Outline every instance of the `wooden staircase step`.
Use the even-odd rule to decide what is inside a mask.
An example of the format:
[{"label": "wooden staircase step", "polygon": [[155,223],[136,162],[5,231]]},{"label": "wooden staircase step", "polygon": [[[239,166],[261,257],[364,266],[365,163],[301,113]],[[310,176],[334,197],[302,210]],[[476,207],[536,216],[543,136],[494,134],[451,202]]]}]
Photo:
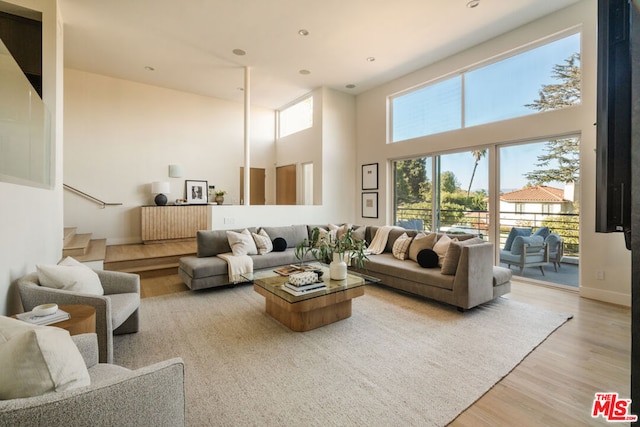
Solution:
[{"label": "wooden staircase step", "polygon": [[143,271],[147,270],[154,269],[154,266],[161,266],[161,268],[166,268],[163,266],[170,265],[178,266],[179,260],[183,255],[175,255],[169,256],[126,260],[114,261],[105,260],[104,267],[107,270],[111,270],[131,272]]},{"label": "wooden staircase step", "polygon": [[82,255],[75,256],[74,258],[81,262],[104,261],[106,254],[106,246],[107,239],[92,239],[89,243],[86,253]]},{"label": "wooden staircase step", "polygon": [[143,244],[121,245],[108,246],[104,266],[105,270],[119,271],[139,274],[141,278],[171,275],[177,274],[180,257],[196,255],[197,245],[195,239],[189,241],[152,244]]},{"label": "wooden staircase step", "polygon": [[65,227],[64,229],[63,246],[66,247],[71,241],[75,235],[77,230],[77,227]]},{"label": "wooden staircase step", "polygon": [[74,257],[84,255],[87,253],[89,245],[92,235],[90,232],[85,234],[75,234],[68,244],[63,247],[63,257],[70,256]]}]

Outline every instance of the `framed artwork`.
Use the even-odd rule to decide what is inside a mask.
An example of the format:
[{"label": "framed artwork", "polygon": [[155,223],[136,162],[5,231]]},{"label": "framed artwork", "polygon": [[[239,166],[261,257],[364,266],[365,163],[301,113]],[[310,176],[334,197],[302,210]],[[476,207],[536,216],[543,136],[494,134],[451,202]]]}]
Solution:
[{"label": "framed artwork", "polygon": [[369,164],[362,165],[362,190],[378,190],[378,163],[373,163]]},{"label": "framed artwork", "polygon": [[185,180],[185,191],[186,199],[188,204],[208,204],[208,194],[207,190],[208,188],[207,181],[193,180]]},{"label": "framed artwork", "polygon": [[362,218],[378,218],[378,192],[362,192]]}]

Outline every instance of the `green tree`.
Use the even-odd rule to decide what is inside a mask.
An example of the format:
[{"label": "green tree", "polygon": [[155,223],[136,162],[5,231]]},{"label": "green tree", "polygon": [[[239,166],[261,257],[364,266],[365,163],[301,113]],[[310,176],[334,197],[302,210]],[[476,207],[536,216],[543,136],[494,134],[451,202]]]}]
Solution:
[{"label": "green tree", "polygon": [[524,106],[539,111],[544,111],[555,110],[571,106],[580,102],[581,98],[581,89],[580,91],[581,82],[580,53],[574,53],[561,64],[554,65],[552,72],[552,78],[556,79],[557,83],[543,85],[539,92],[539,98],[532,103]]},{"label": "green tree", "polygon": [[[538,156],[536,166],[538,168],[531,172],[526,173],[525,176],[533,185],[542,185],[552,182],[573,182],[577,181],[579,174],[579,139],[575,137],[548,141],[545,148],[545,153]],[[557,166],[553,168],[549,167],[552,161],[557,162]]]},{"label": "green tree", "polygon": [[413,159],[398,161],[396,163],[396,198],[398,204],[417,202],[424,199],[424,193],[430,189],[430,183],[426,173],[426,158]]},{"label": "green tree", "polygon": [[[548,141],[545,148],[545,154],[538,156],[537,169],[524,175],[533,185],[541,185],[555,181],[560,182],[576,182],[579,176],[579,138],[563,138],[555,140]],[[581,96],[580,88],[581,78],[580,57],[579,53],[574,53],[561,64],[557,64],[553,67],[552,76],[557,83],[543,85],[539,93],[539,98],[532,103],[524,105],[538,111],[546,111],[555,110],[571,106],[580,102]],[[559,163],[557,167],[549,168],[553,159]]]},{"label": "green tree", "polygon": [[469,198],[471,189],[472,183],[474,179],[477,168],[479,163],[482,158],[486,157],[487,153],[487,152],[486,148],[482,150],[472,150],[471,152],[473,156],[475,161],[474,166],[472,173],[467,191],[467,198]]},{"label": "green tree", "polygon": [[447,193],[453,193],[460,188],[460,183],[453,172],[449,171],[441,172],[440,179],[440,183],[441,191]]}]

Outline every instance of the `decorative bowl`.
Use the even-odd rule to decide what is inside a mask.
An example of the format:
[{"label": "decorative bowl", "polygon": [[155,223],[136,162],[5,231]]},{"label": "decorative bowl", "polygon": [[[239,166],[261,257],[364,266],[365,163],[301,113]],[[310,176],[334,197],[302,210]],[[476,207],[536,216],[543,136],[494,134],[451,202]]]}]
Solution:
[{"label": "decorative bowl", "polygon": [[47,316],[56,313],[58,310],[58,305],[54,303],[50,303],[48,304],[44,304],[37,306],[32,310],[32,314],[37,317]]}]

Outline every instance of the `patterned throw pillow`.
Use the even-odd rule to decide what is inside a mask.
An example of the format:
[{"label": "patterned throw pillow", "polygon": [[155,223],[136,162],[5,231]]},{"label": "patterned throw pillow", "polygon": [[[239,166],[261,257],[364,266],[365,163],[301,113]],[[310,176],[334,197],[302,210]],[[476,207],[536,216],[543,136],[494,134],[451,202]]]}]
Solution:
[{"label": "patterned throw pillow", "polygon": [[271,239],[264,229],[260,229],[259,233],[252,233],[258,252],[258,254],[262,255],[273,251],[273,245]]},{"label": "patterned throw pillow", "polygon": [[406,260],[408,255],[408,251],[412,240],[413,239],[406,234],[408,233],[404,233],[397,238],[393,245],[392,252],[394,257],[401,260]]}]

